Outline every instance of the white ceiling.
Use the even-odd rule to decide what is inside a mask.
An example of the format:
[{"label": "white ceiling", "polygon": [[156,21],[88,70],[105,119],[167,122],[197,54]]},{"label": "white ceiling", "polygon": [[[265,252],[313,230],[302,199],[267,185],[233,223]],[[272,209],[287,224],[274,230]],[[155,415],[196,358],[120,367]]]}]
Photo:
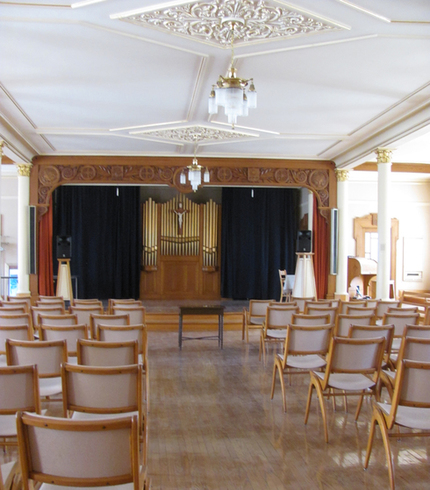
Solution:
[{"label": "white ceiling", "polygon": [[[158,3],[150,0],[90,0],[73,2],[60,0],[0,1],[0,136],[6,143],[5,154],[15,161],[30,161],[34,155],[131,155],[176,156],[193,154],[192,135],[200,133],[197,156],[334,160],[338,167],[350,168],[373,159],[376,147],[393,148],[393,162],[430,163],[430,0],[296,0],[294,4],[269,0],[218,0]],[[244,19],[243,39],[238,36],[234,56],[239,76],[245,78],[253,77],[258,95],[258,107],[239,119],[234,135],[223,113],[209,117],[207,110],[207,99],[212,86],[228,69],[231,53],[218,19],[225,15]],[[139,12],[133,23],[123,18],[133,11]]]}]

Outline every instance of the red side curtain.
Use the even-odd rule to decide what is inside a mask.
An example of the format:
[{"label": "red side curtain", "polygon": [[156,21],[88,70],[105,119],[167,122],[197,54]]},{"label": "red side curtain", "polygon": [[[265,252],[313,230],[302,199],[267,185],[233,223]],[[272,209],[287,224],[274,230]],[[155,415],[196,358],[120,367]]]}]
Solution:
[{"label": "red side curtain", "polygon": [[52,209],[52,204],[48,207],[48,212],[44,214],[39,223],[39,244],[38,251],[39,249],[38,260],[39,266],[38,270],[39,276],[38,275],[39,282],[38,286],[40,295],[54,295],[53,278],[52,244],[53,234],[53,222],[52,218],[53,214]]},{"label": "red side curtain", "polygon": [[314,197],[313,224],[313,236],[314,266],[316,286],[317,295],[318,299],[325,299],[327,294],[328,288],[329,260],[330,241],[329,228],[325,218],[321,215],[317,205],[316,197]]}]

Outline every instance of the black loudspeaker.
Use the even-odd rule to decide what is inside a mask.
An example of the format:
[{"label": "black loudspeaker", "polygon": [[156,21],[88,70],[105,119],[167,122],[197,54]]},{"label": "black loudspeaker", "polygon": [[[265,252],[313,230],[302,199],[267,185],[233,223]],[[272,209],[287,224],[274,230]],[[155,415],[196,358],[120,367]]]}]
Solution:
[{"label": "black loudspeaker", "polygon": [[71,236],[57,236],[57,245],[56,249],[57,253],[57,259],[67,258],[71,258],[71,247],[72,241]]},{"label": "black loudspeaker", "polygon": [[310,230],[300,230],[298,231],[297,242],[297,248],[296,252],[299,253],[310,253],[312,249],[312,231]]},{"label": "black loudspeaker", "polygon": [[36,245],[37,241],[36,232],[36,206],[29,206],[29,274],[37,274],[37,254]]}]

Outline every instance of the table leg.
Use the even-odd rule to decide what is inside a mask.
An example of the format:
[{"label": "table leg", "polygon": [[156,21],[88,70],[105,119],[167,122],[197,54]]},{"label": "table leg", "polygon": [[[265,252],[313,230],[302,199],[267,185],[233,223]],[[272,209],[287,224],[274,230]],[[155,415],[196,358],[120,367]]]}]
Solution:
[{"label": "table leg", "polygon": [[222,312],[219,316],[219,337],[220,339],[219,346],[222,350],[223,348],[223,314]]},{"label": "table leg", "polygon": [[183,320],[182,315],[180,312],[179,319],[179,347],[180,351],[182,347],[182,324]]}]

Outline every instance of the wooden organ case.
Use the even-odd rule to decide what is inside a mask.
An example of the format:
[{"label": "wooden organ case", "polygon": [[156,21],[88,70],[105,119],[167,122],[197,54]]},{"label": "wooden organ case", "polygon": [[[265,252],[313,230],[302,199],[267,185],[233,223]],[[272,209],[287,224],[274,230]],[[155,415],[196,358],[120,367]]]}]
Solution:
[{"label": "wooden organ case", "polygon": [[182,194],[165,203],[155,203],[150,197],[143,205],[143,250],[140,295],[141,299],[220,299],[220,275],[219,268],[220,246],[220,205],[211,200],[203,204],[195,204]]},{"label": "wooden organ case", "polygon": [[371,296],[370,285],[371,280],[375,278],[377,273],[377,262],[371,259],[360,257],[350,257],[348,259],[348,286],[350,297],[354,296],[356,291],[356,287],[359,286],[361,295],[365,296],[366,295]]}]

